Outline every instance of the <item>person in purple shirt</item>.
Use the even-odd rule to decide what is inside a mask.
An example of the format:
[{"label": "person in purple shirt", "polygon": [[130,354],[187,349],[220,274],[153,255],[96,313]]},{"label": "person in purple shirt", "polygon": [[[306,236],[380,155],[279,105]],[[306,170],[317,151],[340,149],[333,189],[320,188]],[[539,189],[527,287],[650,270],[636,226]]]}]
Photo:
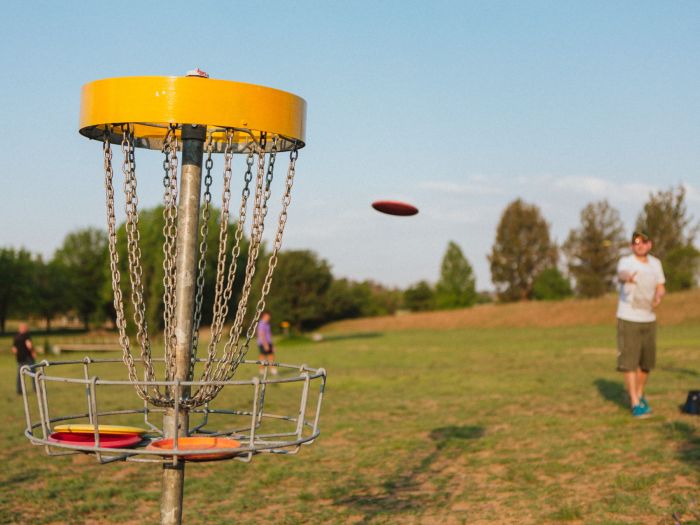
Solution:
[{"label": "person in purple shirt", "polygon": [[[270,313],[266,311],[261,314],[261,317],[257,327],[257,341],[260,353],[259,359],[262,364],[267,360],[269,364],[271,375],[277,375],[278,371],[276,366],[272,366],[275,359],[271,327],[270,323],[271,317]],[[260,374],[264,373],[264,367],[261,363],[260,370]]]}]

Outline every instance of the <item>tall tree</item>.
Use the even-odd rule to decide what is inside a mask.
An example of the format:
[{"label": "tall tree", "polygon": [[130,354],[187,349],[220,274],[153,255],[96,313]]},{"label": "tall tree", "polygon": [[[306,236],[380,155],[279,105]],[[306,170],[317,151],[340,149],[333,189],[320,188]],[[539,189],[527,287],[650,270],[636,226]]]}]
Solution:
[{"label": "tall tree", "polygon": [[688,288],[695,285],[700,263],[700,256],[694,245],[695,238],[700,228],[700,224],[693,222],[693,218],[688,215],[687,208],[685,201],[686,191],[684,186],[680,185],[675,190],[672,186],[668,191],[660,191],[650,194],[649,199],[645,204],[636,221],[636,229],[646,231],[653,241],[652,253],[662,260],[667,279],[667,288],[671,291]]},{"label": "tall tree", "polygon": [[347,279],[334,279],[331,284],[326,295],[326,303],[325,312],[328,320],[334,320],[360,317],[362,312],[363,304],[367,303],[370,299],[368,291],[359,288],[356,284]]},{"label": "tall tree", "polygon": [[473,269],[459,247],[455,242],[450,241],[442,261],[440,277],[435,292],[436,304],[438,308],[456,308],[470,306],[476,303],[477,297]]},{"label": "tall tree", "polygon": [[435,305],[435,293],[433,289],[427,281],[420,281],[404,291],[404,307],[412,311],[428,311],[434,309]]},{"label": "tall tree", "polygon": [[489,258],[492,280],[495,285],[500,299],[506,301],[528,300],[532,298],[534,280],[544,269],[557,266],[557,248],[550,239],[549,226],[542,216],[538,207],[517,199],[508,205],[504,211],[498,224],[495,242]]},{"label": "tall tree", "polygon": [[[163,230],[165,222],[163,216],[163,205],[139,211],[139,231],[141,250],[141,266],[146,308],[146,316],[149,328],[155,330],[163,328],[164,298],[164,271],[163,264],[164,258],[163,247],[164,239]],[[211,206],[208,225],[202,306],[202,324],[211,323],[217,276],[217,263],[219,243],[221,211]],[[128,264],[129,259],[125,225],[121,224],[117,233],[117,249],[119,260],[121,287],[126,309],[132,310],[131,299],[132,295]],[[244,235],[240,242],[232,294],[229,304],[234,306],[229,308],[229,320],[234,311],[240,294],[241,286],[244,277],[249,243]],[[220,278],[227,279],[237,224],[229,222],[227,226],[227,245],[224,250],[226,254],[224,273]],[[109,280],[101,292],[106,304],[112,304],[113,296],[111,277],[107,271]]]},{"label": "tall tree", "polygon": [[71,293],[68,270],[57,260],[53,260],[46,263],[39,257],[34,260],[32,280],[33,287],[32,296],[33,312],[44,317],[47,332],[51,330],[51,320],[59,313],[67,312],[70,307]]},{"label": "tall tree", "polygon": [[670,291],[686,290],[697,286],[700,272],[700,251],[691,245],[687,245],[674,249],[669,253],[664,261],[666,269],[666,288]]},{"label": "tall tree", "polygon": [[310,329],[322,323],[325,319],[326,295],[332,283],[332,276],[329,264],[324,260],[320,259],[314,252],[306,250],[291,250],[280,252],[270,292],[266,300],[266,308],[278,322],[287,321],[297,331]]},{"label": "tall tree", "polygon": [[91,317],[103,315],[103,298],[100,292],[103,288],[105,276],[104,268],[108,261],[107,244],[107,237],[104,231],[94,228],[87,228],[67,234],[61,247],[56,251],[54,259],[66,270],[67,280],[70,291],[70,303],[79,315],[85,328],[88,329]]},{"label": "tall tree", "polygon": [[543,270],[535,279],[533,283],[533,298],[537,300],[559,300],[573,295],[569,280],[555,267],[551,267]]},{"label": "tall tree", "polygon": [[0,248],[0,333],[4,333],[8,316],[15,314],[22,315],[30,312],[32,261],[31,254],[24,249]]},{"label": "tall tree", "polygon": [[334,279],[326,295],[326,301],[325,316],[328,321],[338,319],[375,316],[391,314],[395,312],[400,302],[401,297],[400,292],[386,288],[371,281],[356,282],[346,279]]},{"label": "tall tree", "polygon": [[581,226],[577,229],[572,229],[562,248],[567,259],[569,272],[574,279],[577,295],[584,297],[598,297],[612,290],[615,283],[616,266],[622,252],[628,243],[618,211],[609,204],[606,200],[588,204],[580,213]]}]

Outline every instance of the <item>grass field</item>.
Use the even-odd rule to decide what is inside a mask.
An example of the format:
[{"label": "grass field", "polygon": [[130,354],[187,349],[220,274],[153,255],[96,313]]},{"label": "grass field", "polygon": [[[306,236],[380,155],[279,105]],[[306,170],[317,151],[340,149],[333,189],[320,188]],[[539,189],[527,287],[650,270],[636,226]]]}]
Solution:
[{"label": "grass field", "polygon": [[[700,326],[696,323],[660,327],[658,369],[652,374],[647,394],[656,414],[649,420],[632,420],[624,401],[621,376],[615,372],[614,328],[611,324],[594,326],[464,328],[438,331],[418,330],[330,333],[323,342],[282,345],[278,352],[280,361],[326,367],[329,378],[321,421],[322,436],[315,444],[290,457],[259,456],[248,465],[233,461],[188,465],[185,494],[185,523],[222,523],[340,524],[350,523],[503,524],[577,523],[596,524],[630,523],[653,524],[700,523],[700,418],[678,412],[688,390],[700,388]],[[23,438],[23,410],[14,392],[15,365],[5,351],[0,356],[3,407],[0,523],[71,524],[138,524],[159,522],[160,467],[119,463],[100,466],[84,455],[50,458]]]}]

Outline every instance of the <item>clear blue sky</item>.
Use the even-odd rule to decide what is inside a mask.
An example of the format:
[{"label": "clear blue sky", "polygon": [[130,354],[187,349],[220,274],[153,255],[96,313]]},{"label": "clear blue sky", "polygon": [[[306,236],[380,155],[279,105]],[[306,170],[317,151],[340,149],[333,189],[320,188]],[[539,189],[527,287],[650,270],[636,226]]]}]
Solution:
[{"label": "clear blue sky", "polygon": [[[285,248],[310,248],[331,263],[335,275],[404,286],[422,279],[435,281],[448,240],[457,241],[476,270],[479,288],[491,288],[487,258],[502,209],[517,196],[539,206],[561,243],[587,203],[606,198],[620,211],[628,231],[650,191],[685,184],[690,212],[700,218],[700,1],[549,1],[513,2],[323,1],[310,2],[15,2],[3,5],[4,24],[0,49],[2,121],[0,132],[0,246],[22,246],[50,257],[67,232],[87,226],[105,227],[100,145],[77,134],[80,86],[103,77],[142,75],[179,75],[197,66],[218,78],[261,84],[297,93],[308,101],[308,146],[301,153]],[[161,173],[153,153],[138,151],[141,200],[146,207],[159,202]],[[411,200],[422,212],[409,219],[379,215],[369,205],[379,198]]]}]

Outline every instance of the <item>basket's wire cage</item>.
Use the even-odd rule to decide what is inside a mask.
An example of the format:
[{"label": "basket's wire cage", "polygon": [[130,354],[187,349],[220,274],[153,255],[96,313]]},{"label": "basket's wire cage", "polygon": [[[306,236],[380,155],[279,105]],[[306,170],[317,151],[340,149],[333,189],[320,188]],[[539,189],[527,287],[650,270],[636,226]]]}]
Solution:
[{"label": "basket's wire cage", "polygon": [[[163,463],[163,469],[162,523],[180,523],[182,512],[182,489],[185,461],[205,461],[232,457],[247,462],[258,452],[293,453],[319,436],[319,420],[326,378],[325,370],[299,365],[251,361],[246,358],[269,292],[284,233],[298,155],[304,145],[306,102],[295,95],[261,86],[211,79],[197,69],[190,77],[129,77],[100,80],[82,86],[80,134],[102,143],[110,269],[117,331],[128,378],[108,378],[118,359],[90,359],[62,362],[43,361],[22,370],[27,437],[34,444],[44,446],[49,454],[90,453],[102,464],[121,460]],[[163,156],[163,246],[144,245],[140,237],[136,157],[136,148],[159,150]],[[149,329],[142,255],[145,250],[163,250],[163,279],[162,356],[154,355],[153,331]],[[136,446],[121,447],[101,442],[102,424],[134,422],[136,417],[148,431]],[[200,338],[207,252],[216,248],[216,274],[209,343]],[[280,210],[266,264],[259,263],[274,180],[285,158]],[[86,424],[93,435],[93,443],[62,442],[51,438],[57,424]],[[207,244],[213,206],[212,185],[218,171],[222,185],[217,248]],[[115,194],[123,190],[126,260],[119,263]],[[194,436],[229,439],[228,448],[193,445],[185,448],[182,443]],[[84,412],[67,414],[61,411],[61,396],[84,396]],[[136,396],[123,394],[107,395],[106,391],[134,388]],[[241,181],[236,176],[235,154],[243,158]],[[242,271],[237,271],[244,243],[248,248]],[[166,449],[152,446],[165,438],[170,440]],[[280,389],[279,401],[271,411],[271,400]],[[215,170],[214,157],[222,157],[222,168]],[[52,395],[59,385],[71,392]],[[265,276],[253,279],[261,266]],[[273,378],[271,368],[284,372]],[[236,221],[232,235],[229,226],[232,220]]]}]

